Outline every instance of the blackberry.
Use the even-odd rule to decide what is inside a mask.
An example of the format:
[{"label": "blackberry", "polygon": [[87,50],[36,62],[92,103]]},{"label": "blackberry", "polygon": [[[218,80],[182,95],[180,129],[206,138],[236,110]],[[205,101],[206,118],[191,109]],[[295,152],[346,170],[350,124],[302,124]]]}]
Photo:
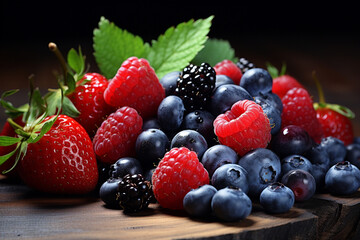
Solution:
[{"label": "blackberry", "polygon": [[247,59],[243,58],[240,58],[238,62],[236,64],[240,69],[243,74],[248,70],[254,68],[255,68],[255,66],[251,61],[250,63]]},{"label": "blackberry", "polygon": [[207,63],[203,63],[199,66],[191,64],[184,68],[177,80],[177,86],[175,90],[175,95],[179,96],[183,101],[186,111],[203,110],[210,101],[211,93],[215,87],[216,75],[215,69]]},{"label": "blackberry", "polygon": [[147,208],[151,201],[153,203],[153,194],[152,187],[149,181],[146,181],[142,175],[143,174],[126,174],[122,180],[119,184],[118,191],[118,195],[117,199],[119,203],[119,205],[123,208],[124,212],[132,213],[134,212],[138,212],[143,209]]}]

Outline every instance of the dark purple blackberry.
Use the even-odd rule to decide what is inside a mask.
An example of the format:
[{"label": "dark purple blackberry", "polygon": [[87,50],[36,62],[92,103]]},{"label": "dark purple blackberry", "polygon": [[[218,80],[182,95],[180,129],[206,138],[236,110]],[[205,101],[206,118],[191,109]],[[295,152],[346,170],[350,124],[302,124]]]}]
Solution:
[{"label": "dark purple blackberry", "polygon": [[250,62],[246,59],[244,58],[240,58],[238,62],[235,64],[239,67],[243,74],[248,70],[256,67],[255,66],[252,62]]},{"label": "dark purple blackberry", "polygon": [[131,213],[138,212],[141,210],[146,209],[151,201],[152,203],[154,198],[152,188],[150,182],[145,180],[142,174],[136,174],[132,175],[128,173],[122,180],[119,184],[118,191],[118,199],[119,205],[123,208],[124,212]]},{"label": "dark purple blackberry", "polygon": [[175,90],[175,95],[179,96],[183,101],[185,108],[188,112],[196,110],[200,110],[205,109],[206,105],[209,103],[212,91],[215,88],[216,74],[215,70],[207,63],[203,63],[199,66],[191,64],[184,68],[177,80],[177,86]]}]

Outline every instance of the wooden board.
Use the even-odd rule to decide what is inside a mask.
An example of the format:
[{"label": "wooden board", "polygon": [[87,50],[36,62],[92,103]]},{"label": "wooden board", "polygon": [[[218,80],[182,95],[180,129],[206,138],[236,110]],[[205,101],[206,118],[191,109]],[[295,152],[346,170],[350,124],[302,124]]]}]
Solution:
[{"label": "wooden board", "polygon": [[249,217],[241,221],[229,223],[221,222],[216,219],[209,219],[203,220],[190,218],[182,211],[171,211],[163,209],[156,204],[150,205],[148,210],[132,215],[124,215],[123,211],[106,208],[102,202],[96,196],[66,197],[56,197],[37,193],[20,184],[9,183],[6,179],[1,179],[0,184],[0,239],[150,239],[360,239],[360,192],[350,197],[344,198],[333,197],[327,194],[321,194],[304,203],[297,204],[287,213],[270,215],[265,213],[258,204],[254,204],[253,211]]}]

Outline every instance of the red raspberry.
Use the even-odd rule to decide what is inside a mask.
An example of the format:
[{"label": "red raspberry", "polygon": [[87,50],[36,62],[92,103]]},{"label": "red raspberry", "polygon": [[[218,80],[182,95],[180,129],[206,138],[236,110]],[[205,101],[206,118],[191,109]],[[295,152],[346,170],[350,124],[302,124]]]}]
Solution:
[{"label": "red raspberry", "polygon": [[250,100],[241,100],[232,105],[231,110],[219,115],[213,122],[215,134],[217,135],[219,142],[232,148],[241,156],[245,154],[249,151],[258,148],[266,148],[271,139],[271,128],[269,119],[263,111],[260,105]]},{"label": "red raspberry", "polygon": [[315,142],[319,143],[323,135],[323,131],[321,126],[316,116],[316,112],[313,106],[313,102],[311,97],[307,91],[303,88],[294,88],[289,90],[286,94],[282,99],[283,104],[282,121],[282,126],[295,125],[299,126],[306,130]]},{"label": "red raspberry", "polygon": [[170,209],[183,209],[183,198],[190,190],[195,189],[201,186],[209,183],[209,177],[208,173],[201,163],[200,163],[196,153],[184,147],[174,148],[167,152],[155,170],[152,177],[153,191],[156,199],[162,207]]},{"label": "red raspberry", "polygon": [[155,73],[155,72],[146,59],[139,59],[135,57],[130,57],[122,64],[114,78],[110,82],[104,93],[105,102],[112,106],[117,107],[129,106],[136,109],[143,119],[152,117],[156,115],[158,106],[165,96],[165,91]]},{"label": "red raspberry", "polygon": [[112,164],[116,162],[119,158],[127,156],[135,156],[135,145],[137,137],[140,133],[142,129],[143,120],[136,110],[130,107],[122,107],[115,112],[109,115],[108,117],[101,125],[98,129],[94,137],[93,142],[95,152],[102,162],[108,163]]},{"label": "red raspberry", "polygon": [[291,89],[296,87],[300,88],[304,88],[295,78],[289,75],[283,75],[273,78],[273,81],[272,92],[276,94],[282,99],[283,96]]},{"label": "red raspberry", "polygon": [[229,77],[233,80],[235,84],[239,85],[241,77],[242,77],[242,73],[239,67],[233,62],[229,60],[223,60],[215,65],[214,68],[216,72],[217,75],[225,75]]}]

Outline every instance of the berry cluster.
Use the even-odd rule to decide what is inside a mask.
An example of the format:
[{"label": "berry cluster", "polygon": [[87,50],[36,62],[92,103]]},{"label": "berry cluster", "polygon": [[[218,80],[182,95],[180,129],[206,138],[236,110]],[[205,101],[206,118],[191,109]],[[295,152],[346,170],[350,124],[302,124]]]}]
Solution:
[{"label": "berry cluster", "polygon": [[360,147],[357,143],[346,144],[336,136],[325,136],[311,97],[307,91],[295,78],[289,77],[273,78],[266,69],[256,67],[242,59],[243,69],[233,62],[226,60],[217,64],[212,68],[206,62],[199,66],[189,65],[182,71],[169,73],[159,80],[166,94],[159,103],[154,117],[143,118],[142,128],[141,132],[135,132],[136,123],[132,128],[137,140],[129,140],[135,147],[131,155],[123,156],[111,166],[112,172],[120,171],[121,178],[126,174],[143,174],[147,180],[151,182],[155,199],[163,208],[176,209],[184,209],[191,217],[204,217],[215,216],[222,221],[235,221],[245,218],[252,212],[252,201],[258,201],[267,213],[281,213],[289,211],[295,203],[308,200],[318,191],[327,191],[333,194],[352,194],[360,187],[360,176],[356,160],[359,155]]},{"label": "berry cluster", "polygon": [[[159,80],[147,60],[130,57],[121,66],[112,80],[103,84],[104,77],[94,73],[85,76],[86,82],[78,85],[90,93],[86,97],[81,89],[68,97],[76,104],[82,105],[79,101],[93,96],[97,100],[77,119],[83,123],[84,128],[78,127],[78,123],[68,120],[62,114],[58,121],[64,124],[49,133],[55,142],[63,141],[64,149],[47,147],[55,152],[53,159],[64,157],[56,151],[65,153],[70,165],[80,171],[84,168],[91,172],[92,179],[83,178],[84,186],[77,192],[88,192],[94,189],[97,179],[100,197],[107,206],[130,212],[138,212],[157,202],[161,207],[171,209],[183,209],[193,217],[215,216],[222,221],[239,221],[251,214],[253,201],[258,201],[267,213],[283,213],[289,211],[295,203],[308,200],[318,191],[327,191],[332,194],[347,195],[356,192],[360,186],[360,140],[353,136],[351,124],[333,105],[319,104],[317,108],[308,91],[295,78],[288,76],[272,77],[267,69],[257,67],[242,57],[237,64],[226,59],[212,67],[207,62],[198,66],[190,64],[181,71],[171,72]],[[19,173],[31,185],[31,164],[26,159],[20,163]],[[29,156],[40,159],[41,142],[28,149]],[[69,134],[61,132],[68,121],[77,128],[68,128]],[[331,130],[338,122],[344,131]],[[102,86],[95,96],[91,87]],[[2,132],[10,136],[15,134],[7,128]],[[79,140],[88,131],[86,143]],[[84,150],[89,141],[92,146],[91,150]],[[4,153],[12,149],[1,147]],[[100,104],[104,106],[104,111],[99,110]],[[77,138],[71,137],[70,133],[77,134]],[[83,116],[89,113],[89,121]],[[62,190],[72,194],[74,190]],[[16,125],[23,125],[21,121]]]}]

